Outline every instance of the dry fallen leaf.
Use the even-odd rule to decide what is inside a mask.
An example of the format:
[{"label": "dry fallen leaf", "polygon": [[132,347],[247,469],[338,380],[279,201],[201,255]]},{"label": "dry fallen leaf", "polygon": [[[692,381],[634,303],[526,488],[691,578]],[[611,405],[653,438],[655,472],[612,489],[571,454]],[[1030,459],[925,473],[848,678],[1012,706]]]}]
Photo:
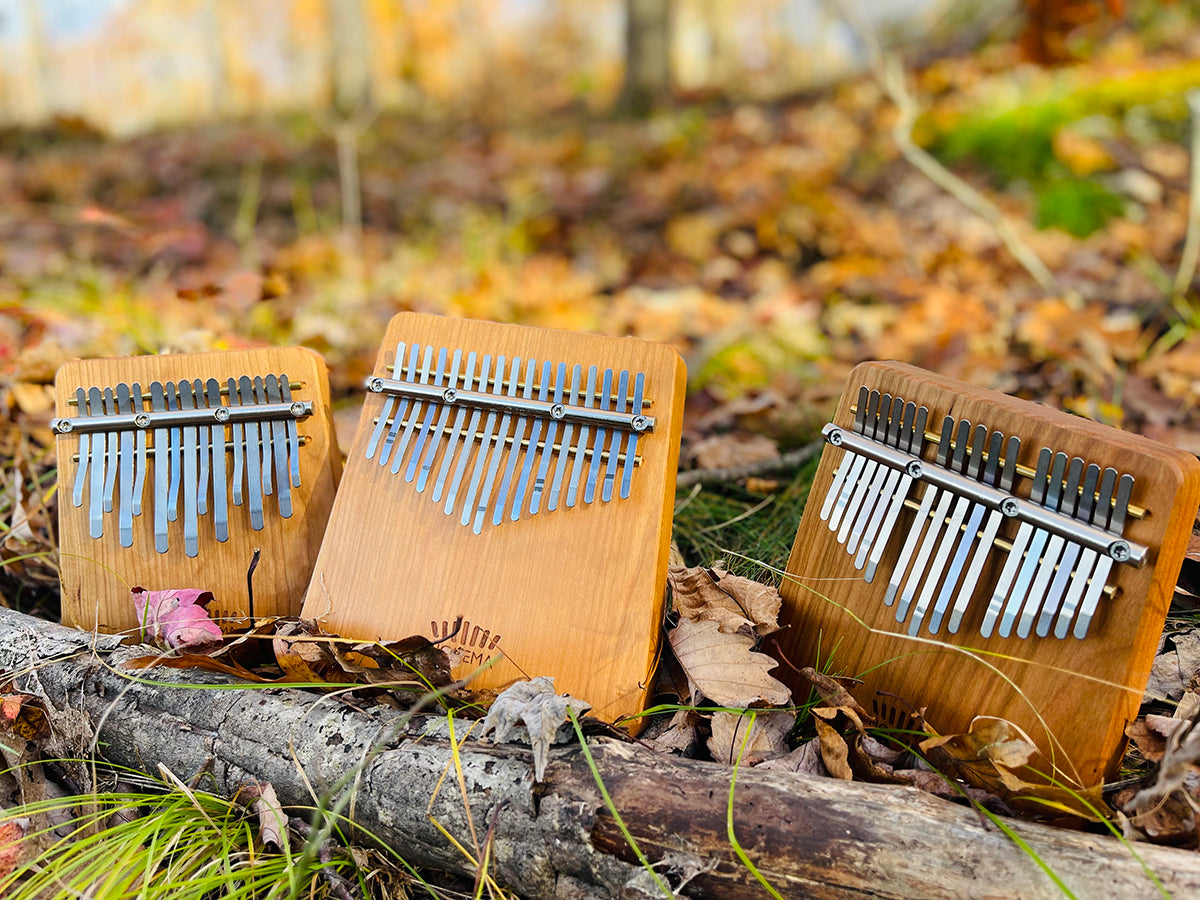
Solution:
[{"label": "dry fallen leaf", "polygon": [[548,763],[549,748],[558,741],[559,732],[570,719],[570,711],[578,716],[591,707],[587,702],[569,696],[555,694],[552,677],[539,676],[527,681],[517,682],[501,693],[493,703],[484,721],[479,737],[481,740],[491,734],[493,743],[509,742],[511,738],[526,739],[533,749],[535,782],[542,783]]},{"label": "dry fallen leaf", "polygon": [[1191,630],[1168,635],[1166,639],[1172,645],[1155,657],[1145,693],[1146,700],[1173,701],[1182,697],[1190,680],[1200,669],[1200,630]]},{"label": "dry fallen leaf", "polygon": [[692,445],[688,454],[694,468],[709,470],[720,470],[777,459],[780,455],[777,443],[764,435],[740,432],[729,432],[709,436]]},{"label": "dry fallen leaf", "polygon": [[712,736],[708,740],[707,745],[713,760],[731,764],[740,757],[743,765],[756,765],[763,761],[784,756],[788,753],[786,739],[795,723],[795,713],[779,710],[772,710],[748,714],[742,714],[720,711],[713,713],[711,721]]},{"label": "dry fallen leaf", "polygon": [[751,636],[762,637],[778,630],[778,614],[783,600],[776,588],[739,576],[733,575],[719,568],[671,566],[668,570],[668,582],[671,588],[674,607],[682,617],[698,621],[712,620],[718,623],[721,631],[728,633],[740,632]]},{"label": "dry fallen leaf", "polygon": [[195,589],[147,590],[139,586],[132,588],[131,593],[139,624],[148,639],[161,642],[171,649],[201,645],[222,639],[222,630],[210,618],[206,607],[215,599],[210,591]]},{"label": "dry fallen leaf", "polygon": [[284,846],[287,819],[272,784],[268,782],[257,786],[257,797],[252,804],[252,809],[259,821],[259,837],[264,846],[272,846],[278,849]]},{"label": "dry fallen leaf", "polygon": [[760,764],[757,768],[774,771],[796,772],[802,774],[826,777],[830,774],[826,768],[821,756],[819,740],[813,739],[806,742],[785,756],[767,760]]},{"label": "dry fallen leaf", "polygon": [[662,726],[656,727],[653,723],[648,730],[648,733],[641,736],[642,741],[658,752],[678,754],[689,757],[696,742],[699,716],[694,709],[680,709]]},{"label": "dry fallen leaf", "polygon": [[25,835],[24,829],[20,823],[15,821],[8,821],[0,824],[0,879],[7,877],[17,866],[23,851],[23,839]]},{"label": "dry fallen leaf", "polygon": [[821,758],[830,775],[841,780],[853,780],[853,774],[848,761],[849,750],[845,740],[837,730],[820,716],[815,716],[813,720],[816,728]]},{"label": "dry fallen leaf", "polygon": [[676,658],[688,678],[693,704],[699,694],[721,706],[739,709],[762,705],[783,706],[790,704],[791,695],[788,687],[767,673],[778,665],[777,661],[764,654],[753,652],[754,639],[742,633],[727,634],[721,631],[716,621],[681,618],[668,637]]},{"label": "dry fallen leaf", "polygon": [[46,737],[51,732],[43,700],[35,696],[22,693],[0,693],[0,723],[10,729],[12,733],[25,740],[31,741]]}]

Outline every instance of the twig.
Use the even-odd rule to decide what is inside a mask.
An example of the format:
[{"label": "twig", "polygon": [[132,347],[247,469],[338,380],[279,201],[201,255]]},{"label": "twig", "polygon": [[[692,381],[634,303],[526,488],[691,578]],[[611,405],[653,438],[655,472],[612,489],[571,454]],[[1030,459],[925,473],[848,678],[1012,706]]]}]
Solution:
[{"label": "twig", "polygon": [[817,456],[825,444],[823,440],[817,440],[772,459],[756,461],[751,463],[719,469],[699,469],[682,472],[678,475],[676,484],[678,488],[710,483],[739,481],[745,478],[792,470],[798,468]]},{"label": "twig", "polygon": [[1191,136],[1190,149],[1191,171],[1190,175],[1188,217],[1185,241],[1178,270],[1174,282],[1174,293],[1178,296],[1183,295],[1190,287],[1195,277],[1198,261],[1200,261],[1200,90],[1194,89],[1188,93],[1187,98],[1191,121]]}]

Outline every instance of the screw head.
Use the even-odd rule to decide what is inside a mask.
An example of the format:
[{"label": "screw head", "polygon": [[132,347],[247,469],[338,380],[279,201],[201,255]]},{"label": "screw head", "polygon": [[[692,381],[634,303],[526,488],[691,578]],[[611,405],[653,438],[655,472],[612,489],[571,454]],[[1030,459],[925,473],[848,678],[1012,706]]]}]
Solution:
[{"label": "screw head", "polygon": [[914,479],[920,479],[923,474],[923,466],[921,462],[917,460],[911,460],[906,466],[906,472],[908,476]]},{"label": "screw head", "polygon": [[367,387],[373,392],[382,392],[383,388],[383,379],[379,377],[375,377],[370,380]]},{"label": "screw head", "polygon": [[841,430],[833,429],[827,436],[827,442],[834,446],[841,446],[843,442],[843,434]]},{"label": "screw head", "polygon": [[631,428],[636,432],[640,432],[645,431],[648,425],[648,421],[646,417],[642,415],[635,415],[631,421]]},{"label": "screw head", "polygon": [[52,427],[55,432],[61,434],[66,434],[71,432],[73,428],[73,424],[67,419],[57,419],[52,423]]},{"label": "screw head", "polygon": [[231,414],[229,408],[221,406],[214,409],[213,414],[215,420],[222,423],[229,420]]},{"label": "screw head", "polygon": [[452,404],[456,402],[457,396],[457,391],[453,388],[448,388],[443,391],[442,398],[445,403]]},{"label": "screw head", "polygon": [[1128,543],[1122,540],[1112,542],[1108,549],[1108,554],[1115,562],[1127,562],[1131,557],[1131,549]]},{"label": "screw head", "polygon": [[550,408],[550,417],[557,420],[564,418],[566,413],[565,407],[561,404],[557,403]]},{"label": "screw head", "polygon": [[296,401],[290,404],[289,411],[294,418],[299,418],[305,415],[305,406],[302,402]]},{"label": "screw head", "polygon": [[1000,506],[1000,510],[1006,517],[1013,517],[1017,516],[1020,508],[1019,502],[1015,498],[1009,497],[1001,501]]},{"label": "screw head", "polygon": [[148,427],[150,423],[150,417],[148,413],[144,412],[140,412],[134,416],[134,423],[136,427],[143,429]]}]

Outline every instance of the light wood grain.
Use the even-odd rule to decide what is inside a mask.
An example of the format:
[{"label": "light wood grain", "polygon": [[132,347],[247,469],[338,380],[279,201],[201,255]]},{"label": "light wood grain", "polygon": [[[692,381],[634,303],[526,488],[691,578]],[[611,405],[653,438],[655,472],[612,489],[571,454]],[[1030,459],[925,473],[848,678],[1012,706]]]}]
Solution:
[{"label": "light wood grain", "polygon": [[[369,394],[304,606],[305,617],[318,617],[328,630],[361,638],[444,637],[461,615],[463,627],[447,644],[465,657],[455,673],[459,678],[498,654],[504,656],[479,676],[475,686],[497,686],[527,675],[554,675],[557,689],[590,701],[599,714],[610,719],[640,711],[659,636],[685,383],[684,364],[670,347],[644,342],[406,313],[390,321],[374,372],[385,377],[399,341],[491,354],[644,373],[656,429],[637,444],[642,463],[633,474],[630,498],[546,510],[493,526],[489,521],[478,535],[432,500],[432,481],[421,493],[400,474],[365,456],[366,444],[385,398]],[[441,440],[433,471],[441,465],[447,441]]]},{"label": "light wood grain", "polygon": [[134,517],[133,547],[120,547],[116,506],[105,515],[103,538],[89,537],[87,496],[78,509],[70,502],[80,437],[73,433],[57,439],[63,622],[106,632],[136,630],[138,622],[129,596],[132,585],[150,589],[200,588],[214,592],[213,618],[241,617],[248,612],[246,574],[255,547],[263,552],[253,580],[255,615],[297,615],[332,504],[341,466],[330,415],[328,376],[323,360],[310,349],[291,347],[109,359],[74,360],[61,367],[56,378],[57,414],[61,417],[81,415],[69,402],[78,387],[113,387],[121,383],[206,379],[286,373],[293,383],[302,383],[292,398],[313,401],[314,415],[299,421],[301,486],[292,489],[293,515],[281,518],[274,497],[264,497],[264,528],[257,532],[250,527],[248,504],[229,505],[229,541],[215,540],[211,512],[199,518],[200,553],[191,559],[184,552],[182,513],[168,526],[169,551],[156,553],[152,512],[154,459],[150,456],[141,516]]},{"label": "light wood grain", "polygon": [[[1115,564],[1108,580],[1120,590],[1114,598],[1103,598],[1086,637],[981,638],[978,629],[1005,553],[993,552],[958,634],[947,636],[944,626],[935,639],[923,628],[917,641],[906,636],[907,624],[895,623],[895,608],[883,604],[887,581],[916,513],[906,509],[896,527],[874,582],[867,584],[818,511],[844,454],[831,446],[825,449],[789,561],[784,586],[784,652],[794,665],[860,676],[865,682],[855,692],[870,710],[873,700],[885,720],[903,722],[904,702],[925,708],[929,723],[942,733],[964,732],[975,715],[1001,716],[1022,726],[1044,752],[1031,766],[1065,781],[1091,785],[1115,774],[1123,748],[1125,724],[1136,716],[1200,498],[1200,462],[1182,451],[1032,403],[963,384],[899,363],[865,363],[853,370],[834,422],[849,428],[860,384],[930,407],[930,429],[937,431],[945,414],[1022,438],[1020,461],[1032,467],[1042,446],[1135,476],[1132,503],[1151,511],[1143,520],[1126,522],[1125,537],[1152,548],[1151,559],[1142,570]],[[1029,479],[1018,479],[1018,493],[1028,496]],[[1016,525],[1007,521],[1000,536],[1011,536]],[[924,458],[932,460],[934,448],[927,446]]]}]

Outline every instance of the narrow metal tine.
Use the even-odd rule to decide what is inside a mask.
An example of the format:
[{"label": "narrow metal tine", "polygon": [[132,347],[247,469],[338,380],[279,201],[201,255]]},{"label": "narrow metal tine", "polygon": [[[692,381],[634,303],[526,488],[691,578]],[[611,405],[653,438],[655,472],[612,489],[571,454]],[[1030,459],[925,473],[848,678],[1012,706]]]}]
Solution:
[{"label": "narrow metal tine", "polygon": [[[981,625],[981,637],[990,637],[1021,563],[1026,548],[1034,531],[1034,526],[1024,520],[1019,527],[998,580],[995,586]],[[1031,490],[1030,501],[1040,505],[1045,495],[1047,478],[1049,474],[1053,453],[1049,448],[1042,448],[1039,454],[1039,459]]]},{"label": "narrow metal tine", "polygon": [[[593,502],[601,468],[601,455],[607,438],[607,429],[599,427],[595,431],[592,440],[592,456],[583,497],[584,502],[589,504]],[[612,388],[613,370],[607,367],[603,372],[601,392],[599,399],[599,408],[608,411]]]},{"label": "narrow metal tine", "polygon": [[[937,590],[944,584],[943,573],[952,552],[960,537],[960,529],[972,504],[968,497],[960,496],[954,501],[954,506],[931,563],[911,618],[909,628],[909,635],[918,634]],[[959,445],[956,449],[953,467],[955,471],[963,471],[967,477],[979,480],[982,466],[983,450],[987,436],[987,427],[981,424],[976,427],[971,451],[964,471],[961,467],[961,456],[966,444],[966,434],[970,431],[969,424],[964,419],[959,428]]]},{"label": "narrow metal tine", "polygon": [[[891,500],[885,517],[876,536],[872,542],[864,573],[864,580],[869,583],[873,579],[914,479],[906,470],[902,475],[897,486],[890,494]],[[907,452],[916,459],[921,458],[924,446],[924,436],[929,410],[923,406],[917,410],[915,423],[909,437]]]},{"label": "narrow metal tine", "polygon": [[[627,442],[627,447],[623,464],[621,486],[619,496],[623,499],[629,499],[632,475],[635,465],[634,461],[636,456],[639,435],[636,431],[630,433]],[[634,383],[634,393],[632,411],[641,411],[644,397],[645,375],[640,372],[635,374]]]},{"label": "narrow metal tine", "polygon": [[[497,414],[495,410],[488,410],[471,479],[462,509],[461,524],[465,526],[471,523],[474,504],[487,464],[488,452],[497,423]],[[497,356],[493,379],[494,389],[484,379],[483,390],[490,393],[502,393],[506,367],[506,357],[501,354]]]},{"label": "narrow metal tine", "polygon": [[[226,472],[225,434],[224,423],[217,422],[210,427],[210,443],[212,450],[213,520],[215,538],[221,542],[227,541],[229,536],[228,525],[228,512]],[[219,383],[215,378],[209,378],[205,384],[209,408],[215,408],[222,406]]]},{"label": "narrow metal tine", "polygon": [[[93,433],[91,443],[90,477],[88,491],[89,533],[92,538],[100,538],[103,534],[103,515],[106,445],[107,434],[101,431]],[[88,392],[90,414],[94,416],[103,415],[103,395],[99,388],[93,386]]]},{"label": "narrow metal tine", "polygon": [[[896,622],[903,622],[919,588],[923,589],[926,585],[925,570],[945,524],[950,505],[955,499],[955,493],[943,489],[938,499],[932,518],[926,527],[925,534],[897,605]],[[969,422],[964,420],[959,423],[957,440],[953,450],[953,461],[950,457],[950,445],[945,446],[946,454],[942,453],[943,447],[939,445],[938,459],[941,467],[960,472],[971,428]]]},{"label": "narrow metal tine", "polygon": [[[441,404],[441,410],[436,424],[434,433],[437,437],[430,437],[416,482],[416,488],[417,492],[423,492],[427,482],[438,447],[439,443],[437,438],[444,434],[444,430],[452,410],[450,403]],[[458,376],[462,358],[462,349],[456,349],[452,357],[450,370],[446,384],[448,388],[457,390],[458,385]],[[461,409],[458,412],[460,418],[463,414]]]},{"label": "narrow metal tine", "polygon": [[[465,471],[478,430],[481,413],[480,407],[474,407],[471,412],[469,422],[463,437],[463,446],[455,467],[453,478],[448,490],[444,510],[447,515],[452,515],[458,489]],[[478,390],[487,391],[490,379],[491,355],[485,354],[482,361],[478,381]]]},{"label": "narrow metal tine", "polygon": [[[168,429],[160,427],[153,429],[155,454],[154,465],[154,484],[153,507],[155,542],[156,552],[165,553],[168,549],[168,517],[167,512],[169,491],[168,484],[170,467]],[[166,410],[163,384],[156,381],[149,386],[152,412],[161,412]]]},{"label": "narrow metal tine", "polygon": [[[274,493],[273,486],[273,472],[272,425],[268,420],[255,423],[250,423],[248,428],[257,425],[259,431],[260,445],[260,470],[262,481],[262,492],[264,496],[270,496]],[[254,376],[252,383],[254,394],[253,400],[255,405],[266,405],[267,399],[264,380],[262,376]]]},{"label": "narrow metal tine", "polygon": [[[575,427],[573,423],[569,421],[564,424],[562,437],[560,441],[561,445],[555,469],[555,473],[550,487],[547,505],[547,510],[554,511],[557,506],[568,463],[568,457],[572,447],[572,438]],[[582,378],[582,369],[580,365],[575,365],[572,370],[569,393],[569,405],[574,406],[580,402],[578,392]],[[586,431],[581,429],[580,443],[585,437]]]},{"label": "narrow metal tine", "polygon": [[[90,434],[86,432],[80,432],[78,450],[79,460],[72,492],[72,502],[75,507],[81,507],[83,502],[84,486],[87,481],[88,465],[90,457]],[[87,391],[81,387],[77,387],[76,392],[77,407],[80,411],[87,409]]]},{"label": "narrow metal tine", "polygon": [[[207,515],[208,511],[207,501],[210,472],[209,470],[211,449],[209,437],[211,429],[202,426],[198,428],[198,448],[199,476],[197,492],[197,511],[200,516]],[[193,384],[193,394],[196,408],[207,408],[204,382],[200,379],[196,379]]]},{"label": "narrow metal tine", "polygon": [[[115,431],[110,431],[107,438],[107,457],[104,482],[104,501],[103,508],[105,513],[113,512],[116,478],[119,468],[118,450],[119,444],[119,437]],[[117,411],[113,389],[107,386],[103,391],[104,412],[108,415],[115,415]]]},{"label": "narrow metal tine", "polygon": [[[232,501],[235,506],[240,506],[243,502],[244,461],[245,452],[244,441],[244,427],[239,421],[233,421],[231,428],[233,461],[231,478],[232,494]],[[227,384],[228,406],[233,407],[241,405],[238,389],[238,381],[234,378],[229,378]]]},{"label": "narrow metal tine", "polygon": [[[876,510],[886,506],[881,500],[885,486],[893,481],[892,477],[897,471],[888,466],[877,465],[865,496],[855,515],[845,517],[838,535],[840,543],[843,533],[847,533],[846,549],[848,553],[855,554],[868,524],[875,516]],[[880,416],[876,424],[874,440],[895,449],[899,445],[904,407],[904,399],[885,394],[882,399]]]},{"label": "narrow metal tine", "polygon": [[[135,458],[134,485],[132,499],[132,512],[134,516],[141,516],[147,468],[147,437],[145,429],[138,429],[135,435]],[[136,382],[132,385],[131,396],[132,409],[135,414],[145,411],[144,398],[140,384]]]},{"label": "narrow metal tine", "polygon": [[[846,480],[843,484],[829,519],[829,526],[832,531],[838,531],[842,517],[845,513],[852,497],[858,493],[860,480],[868,469],[873,472],[877,463],[862,456],[855,456]],[[866,434],[868,430],[874,430],[879,417],[880,393],[872,389],[869,394],[866,415],[862,426],[858,426],[858,420],[856,416],[856,432]]]},{"label": "narrow metal tine", "polygon": [[[1024,602],[1050,537],[1050,533],[1042,529],[1036,529],[1031,538],[1027,552],[1001,617],[998,632],[1001,637],[1009,637],[1016,622],[1016,618]],[[1065,471],[1068,458],[1066,454],[1056,452],[1046,495],[1036,501],[1045,508],[1056,510],[1062,490]]]},{"label": "narrow metal tine", "polygon": [[[465,459],[459,459],[458,451],[458,443],[468,412],[466,406],[460,406],[456,412],[454,425],[446,447],[439,473],[435,482],[432,498],[436,503],[440,501],[447,484],[447,477],[453,464],[458,461],[460,468],[465,466]],[[476,352],[470,351],[467,358],[467,363],[463,381],[464,389],[468,390],[472,389],[476,363]],[[471,438],[465,436],[462,451],[462,457],[469,455]],[[447,515],[451,511],[453,500],[445,508]],[[478,409],[471,414],[477,422]],[[457,486],[458,481],[457,476],[453,482]]]},{"label": "narrow metal tine", "polygon": [[[872,501],[869,518],[860,534],[851,534],[851,541],[856,542],[855,568],[861,569],[866,564],[871,547],[893,501],[903,474],[900,469],[887,467],[887,475],[877,497]],[[903,406],[902,416],[893,415],[894,434],[890,429],[887,440],[894,447],[904,452],[908,451],[912,436],[916,405],[911,402]],[[906,484],[905,491],[911,483],[911,477]]]},{"label": "narrow metal tine", "polygon": [[[181,429],[182,470],[181,475],[183,498],[183,524],[185,553],[190,559],[198,556],[198,507],[197,503],[198,483],[198,435],[196,426],[186,426]],[[180,410],[188,410],[194,408],[191,386],[187,380],[181,380],[178,384]]]},{"label": "narrow metal tine", "polygon": [[[921,534],[925,527],[931,510],[938,494],[938,489],[927,482],[917,513],[890,577],[884,601],[889,607],[895,601],[909,563],[916,548]],[[946,416],[943,421],[938,451],[938,461],[943,464],[949,453],[954,421],[952,417]],[[904,616],[898,616],[897,621],[902,621]]]},{"label": "narrow metal tine", "polygon": [[[870,458],[862,468],[858,481],[843,513],[837,533],[837,542],[845,544],[850,536],[854,523],[866,507],[868,497],[872,489],[876,487],[876,477],[880,478],[879,488],[886,476],[881,470],[888,468]],[[877,412],[873,416],[869,408],[864,435],[879,443],[886,444],[889,425],[888,417],[892,403],[891,395],[886,393],[878,397]],[[876,394],[872,391],[871,400],[876,399]],[[847,552],[854,553],[853,549],[847,546]]]},{"label": "narrow metal tine", "polygon": [[[566,506],[571,509],[576,504],[579,488],[586,475],[586,458],[589,440],[592,430],[589,425],[581,425],[573,450],[574,455],[570,478],[567,487]],[[585,392],[579,403],[588,408],[593,408],[597,401],[597,390],[596,381],[599,369],[596,365],[589,366]]]},{"label": "narrow metal tine", "polygon": [[[292,487],[301,487],[301,481],[298,424],[295,418],[291,417],[286,422],[286,426],[290,482]],[[286,374],[280,374],[279,379],[282,401],[290,404],[293,400],[290,381]]]},{"label": "narrow metal tine", "polygon": [[[948,621],[947,630],[951,633],[956,633],[976,588],[984,565],[992,554],[993,543],[1004,516],[1000,509],[990,510],[975,551],[963,579]],[[996,486],[1006,492],[1011,492],[1016,478],[1020,443],[1018,436],[1009,436],[1004,461]]]},{"label": "narrow metal tine", "polygon": [[[1113,563],[1112,557],[1106,554],[1101,556],[1092,575],[1091,582],[1080,607],[1073,631],[1074,636],[1078,639],[1085,638],[1105,585]],[[1122,533],[1132,493],[1134,482],[1133,476],[1126,474],[1119,479],[1116,496],[1108,526],[1110,532],[1119,537]]]},{"label": "narrow metal tine", "polygon": [[[967,522],[952,559],[929,617],[929,633],[936,634],[941,624],[955,587],[958,583],[967,562],[968,555],[978,533],[987,508],[983,504],[973,503],[970,507]],[[981,477],[978,473],[978,461],[974,463],[976,468],[974,476],[989,486],[994,485],[999,471],[999,463],[1004,435],[996,431],[991,433],[986,462]],[[975,446],[982,447],[987,436],[987,426],[977,426]]]},{"label": "narrow metal tine", "polygon": [[[512,417],[510,413],[506,412],[501,416],[495,439],[495,443],[490,455],[486,475],[475,505],[472,529],[477,534],[481,532],[491,497],[496,476],[501,461],[505,454],[505,446]],[[520,381],[521,363],[520,356],[511,359],[508,392],[509,397],[516,397]],[[497,394],[503,390],[503,380],[497,380]],[[510,456],[515,456],[519,446],[515,442]],[[502,364],[499,373],[503,374]]]},{"label": "narrow metal tine", "polygon": [[[1092,575],[1099,553],[1091,548],[1085,548],[1075,568],[1075,572],[1055,625],[1055,636],[1060,639],[1065,638],[1069,630],[1074,616]],[[1106,468],[1101,475],[1099,490],[1092,513],[1091,525],[1106,528],[1117,481],[1117,471],[1112,468]]]},{"label": "narrow metal tine", "polygon": [[[847,479],[851,466],[860,457],[848,451],[843,451],[842,458],[830,487],[825,496],[820,512],[820,520],[828,520],[836,502]],[[864,385],[860,387],[854,422],[854,431],[861,433],[866,419],[866,412],[870,390]],[[837,526],[831,526],[835,531]]]},{"label": "narrow metal tine", "polygon": [[[613,428],[612,433],[612,438],[609,451],[609,457],[605,473],[602,492],[602,500],[607,503],[612,499],[624,431]],[[628,370],[621,370],[618,380],[617,397],[615,408],[617,412],[624,413],[626,408],[629,380],[629,374]]]},{"label": "narrow metal tine", "polygon": [[[432,426],[434,415],[440,411],[442,421],[446,418],[449,408],[448,404],[429,402],[427,406],[425,417],[416,439],[411,459],[405,473],[405,482],[412,482],[421,463],[422,453],[427,440],[431,448],[435,446],[435,441],[430,439],[430,430]],[[443,387],[443,379],[446,375],[446,368],[447,350],[443,346],[438,352],[436,368],[433,375],[433,384],[437,387]],[[460,351],[456,351],[456,356],[460,355]],[[429,471],[426,465],[425,472]]]},{"label": "narrow metal tine", "polygon": [[[257,531],[264,527],[263,506],[263,477],[261,469],[261,448],[259,444],[259,428],[256,422],[247,422],[244,430],[247,483],[247,501],[252,528]],[[254,387],[250,376],[241,376],[238,381],[241,405],[254,404]]]},{"label": "narrow metal tine", "polygon": [[[380,453],[379,460],[380,465],[388,465],[390,454],[403,420],[407,412],[410,401],[408,397],[402,397],[397,406],[393,419],[383,443]],[[410,382],[415,378],[420,349],[419,345],[415,344],[410,347],[407,368],[403,376]]]},{"label": "narrow metal tine", "polygon": [[[417,399],[413,403],[402,435],[393,452],[390,471],[394,474],[398,474],[403,466],[408,447],[411,441],[417,421],[422,417],[423,410],[428,407],[429,414],[426,418],[432,415],[434,404]],[[418,378],[418,384],[428,384],[433,360],[433,345],[426,345],[424,350],[423,359]],[[444,363],[444,351],[440,361]]]},{"label": "narrow metal tine", "polygon": [[[179,490],[182,480],[182,433],[179,427],[167,428],[169,471],[167,514],[168,521],[173,522],[177,520]],[[164,386],[166,409],[172,411],[178,409],[178,395],[176,385],[168,380]]]},{"label": "narrow metal tine", "polygon": [[[118,507],[119,538],[122,547],[132,547],[133,496],[134,474],[134,435],[132,431],[124,430],[120,434],[120,491]],[[119,413],[128,414],[133,412],[131,393],[129,385],[121,382],[115,390],[117,409]]]},{"label": "narrow metal tine", "polygon": [[[390,394],[385,394],[378,418],[368,442],[365,455],[369,459],[373,458],[383,432],[387,425],[390,413],[396,398]],[[398,342],[394,364],[394,371],[399,372],[402,368],[406,346],[405,342]]]},{"label": "narrow metal tine", "polygon": [[[288,462],[288,443],[285,420],[277,419],[271,421],[272,443],[278,509],[281,517],[290,518],[293,513],[293,509]],[[280,404],[283,400],[279,377],[272,374],[265,377],[264,385],[268,402]],[[263,422],[263,430],[267,429],[267,423]]]},{"label": "narrow metal tine", "polygon": [[[541,498],[549,475],[549,467],[554,459],[554,444],[559,422],[552,418],[548,426],[542,454],[539,460],[530,502],[530,513],[536,515],[539,511]],[[554,403],[562,403],[566,382],[566,367],[565,363],[558,363],[554,386],[553,399]]]},{"label": "narrow metal tine", "polygon": [[[492,517],[492,525],[499,525],[503,520],[505,508],[519,456],[519,449],[525,435],[528,417],[519,415],[514,425],[512,449],[509,454],[504,473],[501,479]],[[527,360],[524,378],[522,396],[526,399],[532,399],[534,373],[536,369],[536,360]],[[525,452],[525,460],[531,459],[534,453],[536,441],[531,441]]]},{"label": "narrow metal tine", "polygon": [[[1028,638],[1035,620],[1048,596],[1047,589],[1067,542],[1062,536],[1053,535],[1046,545],[1017,622],[1017,634],[1020,639]],[[1057,510],[1073,517],[1079,496],[1078,492],[1084,466],[1082,458],[1074,457],[1069,461],[1066,485],[1059,498]]]},{"label": "narrow metal tine", "polygon": [[[1066,546],[1053,581],[1047,590],[1035,631],[1038,636],[1046,637],[1049,633],[1050,625],[1064,598],[1083,549],[1079,543],[1071,542]],[[1091,463],[1086,469],[1074,517],[1081,522],[1090,522],[1094,511],[1095,496],[1100,476],[1100,466]]]},{"label": "narrow metal tine", "polygon": [[[510,521],[518,521],[528,487],[531,474],[537,461],[537,448],[544,422],[542,416],[533,416],[532,420],[529,443],[522,465],[510,512]],[[545,360],[542,365],[538,396],[539,402],[545,402],[549,394],[551,363]],[[543,448],[543,458],[546,454],[546,448]]]}]

